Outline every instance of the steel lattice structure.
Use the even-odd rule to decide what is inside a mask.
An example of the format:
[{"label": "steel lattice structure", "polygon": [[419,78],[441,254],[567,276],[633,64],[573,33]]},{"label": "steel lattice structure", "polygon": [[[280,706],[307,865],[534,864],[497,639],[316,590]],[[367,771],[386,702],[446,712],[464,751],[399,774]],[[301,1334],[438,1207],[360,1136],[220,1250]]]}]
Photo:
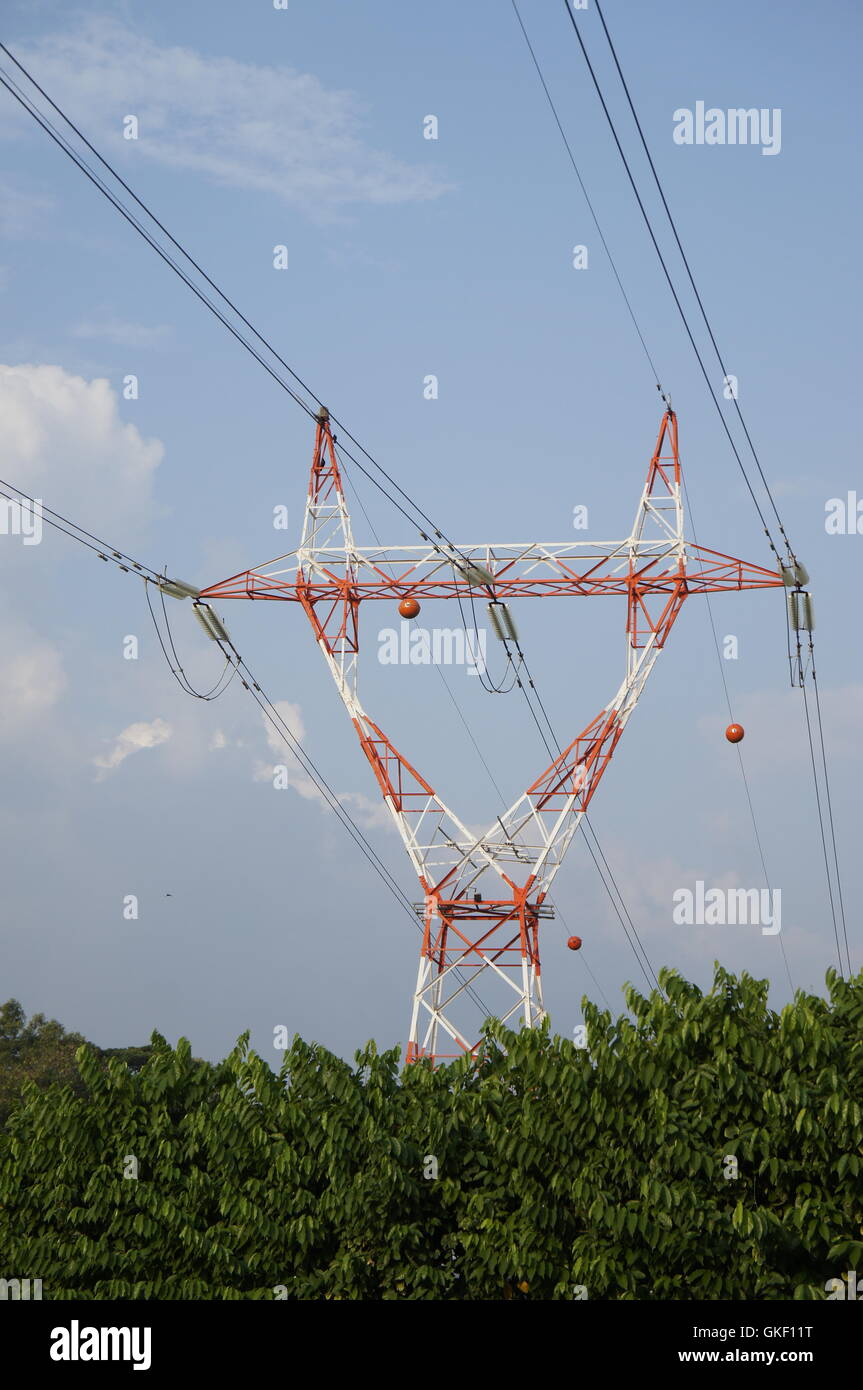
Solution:
[{"label": "steel lattice structure", "polygon": [[[411,1015],[407,1060],[458,1056],[477,1047],[460,1020],[468,983],[495,983],[501,1019],[534,1028],[543,1018],[538,922],[553,913],[546,895],[688,595],[784,586],[781,574],[686,542],[676,416],[670,407],[665,411],[630,535],[620,542],[449,545],[446,541],[414,547],[356,547],[327,410],[319,412],[301,544],[289,567],[251,569],[201,591],[201,598],[290,601],[302,604],[422,888],[424,932]],[[468,829],[362,707],[357,690],[361,603],[374,600],[470,597],[480,590],[495,603],[526,597],[621,595],[627,600],[625,675],[614,697],[488,830],[478,836]]]}]

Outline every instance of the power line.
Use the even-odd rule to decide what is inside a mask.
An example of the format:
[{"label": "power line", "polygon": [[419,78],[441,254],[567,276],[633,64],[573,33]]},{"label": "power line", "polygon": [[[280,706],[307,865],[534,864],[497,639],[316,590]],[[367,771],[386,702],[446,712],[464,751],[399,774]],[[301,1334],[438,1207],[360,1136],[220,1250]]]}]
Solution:
[{"label": "power line", "polygon": [[714,390],[705,364],[667,265],[619,137],[613,120],[570,5],[564,0],[564,5],[585,61],[646,227],[653,245],[711,398],[760,520],[769,545],[780,565],[780,558],[765,516],[751,483],[749,477]]},{"label": "power line", "polygon": [[[108,200],[175,272],[193,292],[246,348],[309,416],[314,419],[315,412],[282,380],[239,332],[231,325],[218,308],[192,281],[140,222],[111,191],[105,183],[73,149],[65,138],[48,119],[41,114],[4,70],[0,67],[0,82]],[[34,86],[39,86],[3,44],[0,48],[24,71]],[[65,116],[51,99],[46,97],[71,128],[81,135],[76,126]],[[100,160],[126,188],[124,181],[112,170],[110,165],[94,150]],[[85,144],[92,149],[85,137],[81,136]],[[191,257],[186,257],[194,264]]]},{"label": "power line", "polygon": [[811,673],[815,696],[821,758],[829,818],[835,874],[849,976],[852,972],[847,932],[844,904],[839,866],[827,763],[820,703],[820,696],[814,660],[814,644],[810,635]]},{"label": "power line", "polygon": [[[667,400],[659,380],[659,374],[609,248],[596,212],[590,199],[554,101],[519,11],[516,0],[512,0],[512,5],[529,52],[568,156],[614,274],[615,278],[659,391],[663,398]],[[741,754],[738,748],[741,770],[759,852],[766,880],[769,884],[762,846]],[[706,595],[710,623],[717,652],[720,662],[720,672],[730,713],[730,699],[719,655],[718,642],[709,596]],[[791,980],[786,957],[785,962],[790,984]],[[687,508],[691,511],[687,492]],[[780,942],[784,959],[784,944]],[[697,542],[693,520],[693,533]],[[546,724],[551,728],[546,714]]]},{"label": "power line", "polygon": [[662,395],[662,388],[657,369],[626,291],[599,221],[597,213],[589,196],[570,144],[534,49],[520,14],[516,0],[511,0],[517,20],[565,148],[613,273],[654,378],[658,390]]},{"label": "power line", "polygon": [[[698,288],[652,156],[613,42],[604,17],[600,0],[596,0],[596,9],[648,163],[707,332],[725,381],[730,380],[724,360]],[[676,301],[680,305],[646,213],[591,64],[577,24],[568,5],[567,12],[576,35],[632,186]],[[828,813],[838,896],[850,974],[850,963],[837,853],[832,805],[824,742],[820,700],[816,700],[816,717],[819,733],[823,771],[825,798]],[[796,558],[749,430],[743,415],[736,392],[732,398],[737,415],[792,563],[796,563]],[[809,711],[804,682],[801,678],[801,686],[803,690],[807,728],[812,756],[812,765],[818,814],[828,878],[828,887],[833,924],[839,950],[837,923],[826,843],[826,839],[811,731]],[[730,441],[731,437],[720,407],[711,387],[711,393]],[[814,685],[814,644],[810,633],[809,642],[813,680]],[[695,347],[685,316],[682,315],[691,341]],[[707,378],[701,358],[696,349],[703,375]],[[735,447],[734,451],[743,472],[742,463]],[[759,515],[764,523],[763,515],[759,506]],[[841,970],[841,950],[839,954]]]},{"label": "power line", "polygon": [[[771,892],[771,883],[746,771],[741,747],[738,742],[736,748],[741,776],[758,852],[767,889]],[[710,594],[705,592],[704,596],[724,695],[730,721],[735,721],[721,654]],[[692,529],[695,545],[699,544],[694,516],[684,473],[683,485],[687,511]],[[780,933],[779,943],[791,992],[793,998],[794,986],[784,944]]]},{"label": "power line", "polygon": [[164,577],[154,569],[141,564],[122,552],[115,550],[106,542],[94,536],[61,514],[46,506],[43,500],[34,498],[10,482],[0,479],[0,495],[20,505],[20,498],[28,503],[31,514],[84,545],[102,560],[114,564],[125,572],[134,572],[151,577],[158,584]]},{"label": "power line", "polygon": [[[270,374],[306,412],[311,417],[316,413],[296,394],[264,360],[254,348],[228,321],[210,299],[199,290],[168,253],[163,249],[134,216],[122,204],[107,187],[102,179],[90,169],[86,162],[80,158],[48,120],[41,115],[20,91],[14,81],[3,74],[0,79],[7,88],[59,146],[76,164],[121,214],[145,239],[160,256],[179,276],[196,295],[229,330],[236,339],[242,343]],[[129,186],[86,138],[78,128],[47,94],[24,67],[4,45],[0,44],[0,50],[4,51],[67,124],[117,180],[160,229],[168,236],[170,241],[204,278],[208,283],[251,330],[255,336],[290,374],[295,381],[322,407],[321,401],[259,332],[251,324],[224,293],[154,215],[144,203],[134,194]],[[467,557],[463,556],[441,530],[437,528],[428,516],[389,475],[339,421],[337,417],[330,411],[330,418],[350,439],[388,481],[392,483],[400,494],[432,528],[436,536],[444,542],[468,564]],[[383,493],[412,524],[417,524],[397,501],[390,496],[387,492],[368,471],[342,444],[341,449],[370,481]],[[529,694],[525,691],[529,708],[545,743],[545,736],[530,702]],[[418,528],[424,540],[440,553],[444,553],[422,529]],[[508,657],[513,666],[515,677],[522,689],[518,674],[518,668],[512,660],[508,644],[504,643]],[[537,691],[537,699],[547,723],[548,717]],[[516,646],[520,660],[520,664],[524,664],[524,656],[517,641]],[[490,597],[495,598],[492,586],[486,586]],[[531,687],[535,689],[528,670],[526,674]],[[471,591],[470,598],[471,606],[474,607],[474,596]],[[460,611],[462,607],[461,596],[458,595]]]},{"label": "power line", "polygon": [[[836,905],[823,814],[810,712],[805,683],[801,683],[801,688],[803,695],[808,741],[819,822],[822,847],[834,933],[841,974],[844,970],[838,928]],[[829,785],[819,707],[817,714],[825,787],[827,795],[836,879],[849,977],[852,973],[839,874],[832,809],[829,805]],[[812,662],[813,683],[817,694],[814,666],[814,647],[810,637],[810,658]]]},{"label": "power line", "polygon": [[[35,109],[31,101],[21,92],[21,90],[11,77],[10,79],[7,74],[3,73],[0,80],[25,109],[94,184],[121,214],[139,233],[166,263],[177,273],[178,275],[201,301],[251,354],[306,413],[313,418],[316,414],[307,403],[276,373],[255,348],[233,325],[233,326],[215,304],[193,282],[191,279],[130,211],[127,210],[95,171],[71,147],[64,137],[58,132],[51,122]],[[259,332],[206,273],[198,263],[171,234],[160,220],[148,208],[129,186],[87,139],[75,124],[48,95],[5,45],[0,44],[0,47],[60,116],[61,118],[103,165],[168,239],[289,374],[291,377],[317,403],[318,407],[322,407],[321,400]],[[601,100],[634,191],[658,255],[658,254],[694,350],[735,455],[764,526],[766,534],[773,550],[776,553],[768,528],[711,386],[704,365],[689,327],[688,323],[675,290],[615,130],[612,121],[582,41],[578,28],[567,5],[567,11],[571,20]],[[335,415],[330,414],[332,419],[379,473],[384,477],[407,503],[432,529],[434,534],[467,563],[467,557],[461,555],[452,542],[450,542],[444,532],[440,531],[415,501],[354,437]],[[403,506],[371,475],[361,462],[357,459],[342,445],[342,449],[366,477],[413,525],[418,525],[414,517],[410,516]],[[573,157],[549,93],[516,6],[514,7],[580,183],[580,175]],[[520,665],[517,667],[514,664],[507,644],[505,644],[510,663],[513,664],[515,673],[523,666],[531,689],[533,689],[541,710],[549,728],[551,727],[544,706],[524,661],[524,655],[518,643],[515,644],[520,658]],[[613,262],[612,266],[654,374],[656,375],[653,363]],[[420,533],[423,537],[438,553],[445,554],[436,544],[420,527]],[[536,715],[530,706],[530,697],[525,689],[525,694],[535,721],[543,737],[543,741],[546,741]],[[603,242],[606,247],[606,251],[609,251],[595,215],[594,220]],[[757,464],[767,487],[759,461],[755,454]],[[119,560],[127,557],[121,557],[115,552],[114,558]],[[489,585],[488,591],[493,599],[493,590]],[[58,529],[65,529],[56,522],[50,523],[58,526]],[[471,593],[470,598],[473,606],[474,595]],[[197,696],[200,698],[210,698],[209,696]],[[100,557],[104,559],[110,558],[104,555]],[[459,603],[461,604],[461,596],[459,595]],[[518,683],[524,689],[519,679]],[[178,669],[182,670],[178,662]],[[451,555],[446,557],[451,560]],[[687,263],[687,271],[690,271]],[[193,691],[189,693],[199,694]],[[125,567],[120,564],[121,569]],[[739,415],[739,405],[737,407]],[[782,529],[780,519],[780,529]],[[612,259],[609,255],[610,262]],[[603,20],[603,28],[605,25]],[[714,340],[714,348],[716,345]]]},{"label": "power line", "polygon": [[[226,666],[233,665],[232,673],[220,694],[239,671],[242,685],[251,693],[269,721],[289,744],[295,756],[383,882],[409,916],[415,927],[421,931],[409,899],[399,887],[363,832],[343,806],[309,756],[294,737],[286,723],[229,640],[226,644],[234,658],[233,664],[221,641],[217,643],[226,657]],[[51,512],[44,519],[103,559],[112,559],[124,573],[140,573],[144,577],[148,605],[166,662],[186,693],[203,700],[218,698],[211,693],[202,694],[197,691],[186,681],[172,638],[170,644],[177,665],[175,669],[159,630],[149,597],[149,584],[162,578],[155,570],[114,549],[64,517],[66,527],[50,519],[61,515],[41,504],[42,512]],[[466,991],[483,1014],[488,1017],[488,1011],[471,985],[467,983]],[[13,486],[0,480],[0,493],[10,496],[2,489]],[[213,690],[221,684],[225,674],[224,670]],[[120,563],[120,558],[128,560],[129,566]],[[19,496],[35,501],[20,491]],[[99,545],[109,554],[101,553]],[[460,973],[454,972],[461,981]],[[244,672],[249,681],[243,679]]]},{"label": "power line", "polygon": [[190,683],[181,664],[176,650],[164,600],[164,592],[160,588],[160,593],[164,622],[173,660],[167,649],[150,599],[149,588],[149,581],[145,580],[145,590],[148,607],[158,641],[169,669],[185,693],[204,702],[214,701],[224,694],[236,674],[236,669],[227,658],[223,670],[215,684],[206,692],[199,692]]},{"label": "power line", "polygon": [[[233,668],[228,680],[222,685],[228,665],[209,692],[199,692],[188,682],[174,644],[164,603],[164,592],[160,590],[166,628],[173,657],[172,661],[159,628],[149,595],[149,585],[152,581],[159,587],[164,576],[151,567],[139,562],[56,511],[5,480],[0,479],[0,494],[15,502],[22,498],[48,523],[82,545],[103,560],[114,563],[123,573],[137,573],[144,578],[147,603],[161,649],[171,672],[186,693],[205,701],[218,699],[233,679],[238,667]],[[410,902],[394,881],[362,832],[343,807],[306,754],[297,743],[296,755],[331,807],[356,841],[377,872],[407,911],[415,927],[421,930]],[[467,984],[466,991],[486,1017],[489,1013],[471,985]],[[283,725],[282,734],[293,737],[274,707],[267,717]],[[254,692],[260,688],[247,670]],[[368,516],[360,500],[361,508],[368,522]],[[460,973],[455,971],[456,977],[464,982]]]},{"label": "power line", "polygon": [[[601,8],[600,0],[595,0],[596,8],[619,76],[663,205],[700,311],[725,381],[729,379],[723,358],[695,281],[648,145]],[[786,533],[773,496],[735,393],[732,397],[736,411],[787,549],[790,555],[794,554]]]},{"label": "power line", "polygon": [[[568,4],[566,4],[567,14],[574,31],[633,191],[691,344],[743,477],[754,503],[771,548],[778,561],[779,558],[762,510],[749,480],[745,467],[732,437],[711,383],[622,146],[618,134],[592,65],[575,18]],[[725,380],[728,380],[728,372],[697,286],[601,9],[600,0],[597,0],[597,9],[629,106],[696,300]],[[732,398],[748,444],[778,524],[789,555],[794,562],[794,553],[735,393]],[[583,182],[547,84],[514,0],[512,1],[524,37],[578,180],[587,197]],[[838,895],[844,928],[844,907],[842,903],[841,882],[835,845],[835,832],[826,757],[821,757],[824,765],[824,792],[830,824]],[[746,797],[752,820],[755,838],[766,880],[769,883],[763,849],[742,756],[737,749]],[[654,375],[656,368],[615,267],[615,276]],[[715,625],[708,600],[708,615],[720,664],[720,671],[730,712],[730,701],[719,654]],[[816,802],[826,856],[826,838],[816,775]],[[789,982],[793,988],[784,943],[779,941]],[[823,749],[823,728],[819,706],[816,711],[820,740]],[[828,878],[832,914],[837,932],[832,886]],[[607,245],[595,214],[590,205],[603,245],[608,253]],[[800,643],[798,634],[798,668],[803,682],[804,669],[800,658]],[[807,709],[807,729],[809,717]]]},{"label": "power line", "polygon": [[801,687],[803,694],[808,740],[819,821],[822,847],[834,933],[840,972],[844,971],[839,937],[831,871],[829,861],[816,765],[815,750],[805,683]]},{"label": "power line", "polygon": [[[143,225],[78,153],[9,75],[0,68],[0,82],[126,220],[199,299],[310,418],[316,418],[324,403],[229,298],[114,169],[4,44],[0,47],[28,80],[175,247],[298,385],[318,406],[317,412],[294,390],[188,275],[170,254]],[[438,538],[468,566],[469,561],[420,506],[396,481],[330,410],[330,418],[377,471],[401,496],[416,515],[412,516],[378,479],[342,444],[342,450],[368,479],[444,558],[451,559],[422,528],[415,517],[420,517]],[[487,586],[490,597],[494,597],[491,586]]]},{"label": "power line", "polygon": [[[234,656],[242,684],[250,693],[268,720],[302,766],[384,883],[408,915],[418,931],[422,930],[410,901],[396,882],[363,832],[343,806],[339,798],[297,739],[275,705],[265,693],[230,639],[224,645],[220,639],[217,643],[223,651],[226,645]],[[457,968],[452,972],[484,1016],[488,1017],[490,1013],[475,990]]]}]

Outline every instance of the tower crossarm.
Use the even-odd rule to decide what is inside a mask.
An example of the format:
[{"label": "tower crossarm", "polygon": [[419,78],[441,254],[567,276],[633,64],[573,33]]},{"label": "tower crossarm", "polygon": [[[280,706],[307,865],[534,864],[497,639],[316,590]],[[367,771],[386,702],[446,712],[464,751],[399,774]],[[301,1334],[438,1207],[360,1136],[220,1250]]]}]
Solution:
[{"label": "tower crossarm", "polygon": [[201,590],[206,599],[241,599],[302,602],[304,597],[335,603],[342,601],[348,584],[354,601],[377,600],[397,602],[404,598],[435,599],[480,597],[508,601],[518,598],[563,596],[628,595],[635,583],[642,592],[673,593],[683,575],[687,594],[782,588],[783,580],[777,571],[687,542],[682,548],[667,540],[631,542],[629,538],[621,542],[561,543],[462,544],[456,548],[466,561],[483,567],[492,577],[491,585],[472,583],[451,560],[428,546],[363,549],[355,547],[317,546],[311,563],[248,570]]}]

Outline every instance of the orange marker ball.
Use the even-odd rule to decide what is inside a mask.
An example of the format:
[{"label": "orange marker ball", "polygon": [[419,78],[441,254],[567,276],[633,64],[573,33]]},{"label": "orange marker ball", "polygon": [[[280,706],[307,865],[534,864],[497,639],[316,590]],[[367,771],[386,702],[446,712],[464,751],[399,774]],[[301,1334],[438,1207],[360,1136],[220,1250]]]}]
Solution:
[{"label": "orange marker ball", "polygon": [[567,940],[567,945],[570,950],[577,950],[581,948],[582,944],[582,939],[578,936],[573,935]]},{"label": "orange marker ball", "polygon": [[416,617],[420,611],[420,604],[414,597],[406,597],[399,603],[398,610],[402,618],[411,619]]},{"label": "orange marker ball", "polygon": [[744,728],[740,724],[731,723],[726,730],[726,739],[731,743],[735,744],[740,742],[744,736]]}]

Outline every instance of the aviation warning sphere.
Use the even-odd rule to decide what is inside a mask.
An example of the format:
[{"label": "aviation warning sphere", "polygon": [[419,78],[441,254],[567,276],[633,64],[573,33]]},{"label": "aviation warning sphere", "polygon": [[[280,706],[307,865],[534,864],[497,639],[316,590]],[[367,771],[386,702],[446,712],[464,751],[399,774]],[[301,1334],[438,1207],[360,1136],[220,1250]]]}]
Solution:
[{"label": "aviation warning sphere", "polygon": [[738,743],[744,738],[744,727],[736,723],[732,723],[726,730],[726,737],[728,741],[734,744]]},{"label": "aviation warning sphere", "polygon": [[414,597],[406,597],[399,603],[398,610],[403,618],[410,619],[414,618],[419,614],[421,605]]},{"label": "aviation warning sphere", "polygon": [[581,938],[575,935],[568,938],[567,945],[570,950],[577,950],[581,948],[582,942]]}]

